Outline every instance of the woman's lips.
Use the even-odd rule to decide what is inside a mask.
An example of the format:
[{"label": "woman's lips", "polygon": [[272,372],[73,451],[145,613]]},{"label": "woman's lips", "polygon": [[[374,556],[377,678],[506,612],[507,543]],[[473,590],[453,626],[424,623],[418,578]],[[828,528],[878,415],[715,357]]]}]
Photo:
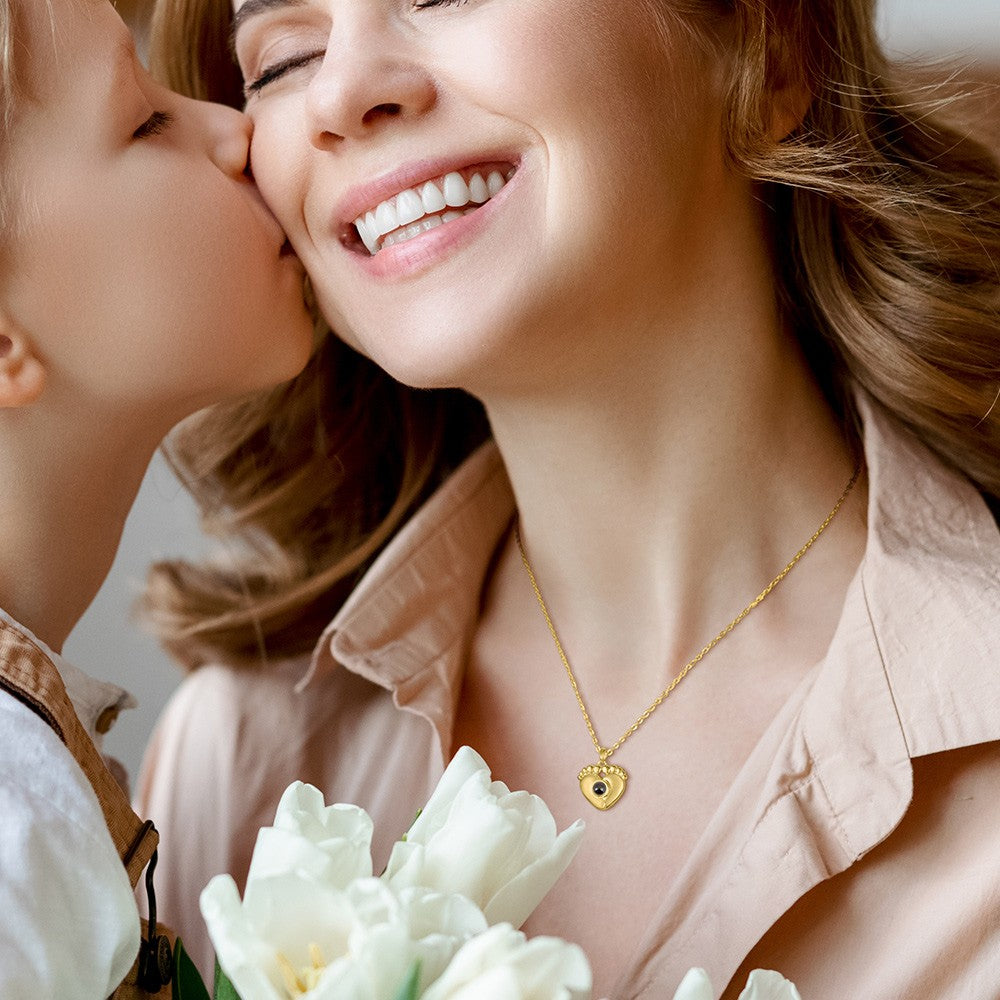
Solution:
[{"label": "woman's lips", "polygon": [[465,167],[403,189],[383,200],[355,219],[354,228],[360,243],[372,257],[386,248],[414,239],[439,226],[448,224],[474,211],[497,195],[517,170],[512,163],[495,162]]},{"label": "woman's lips", "polygon": [[352,242],[344,241],[346,248],[368,278],[391,281],[407,280],[427,271],[467,248],[504,208],[517,185],[515,181],[505,183],[496,196],[479,205],[473,204],[460,209],[449,209],[427,228],[424,219],[419,232],[384,244],[372,255],[357,235]]}]

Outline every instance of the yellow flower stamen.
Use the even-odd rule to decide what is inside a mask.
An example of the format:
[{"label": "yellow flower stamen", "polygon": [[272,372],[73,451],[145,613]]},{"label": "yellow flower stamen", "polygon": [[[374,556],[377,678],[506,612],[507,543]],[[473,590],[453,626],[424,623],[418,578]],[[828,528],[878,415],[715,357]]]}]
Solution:
[{"label": "yellow flower stamen", "polygon": [[289,960],[282,954],[278,952],[277,957],[278,965],[285,983],[286,992],[290,1000],[295,1000],[306,992],[306,986],[299,978],[294,968]]},{"label": "yellow flower stamen", "polygon": [[304,995],[317,986],[326,965],[321,950],[315,942],[309,944],[308,950],[312,966],[297,970],[284,954],[278,952],[276,958],[285,984],[285,988],[288,1000],[296,1000]]}]

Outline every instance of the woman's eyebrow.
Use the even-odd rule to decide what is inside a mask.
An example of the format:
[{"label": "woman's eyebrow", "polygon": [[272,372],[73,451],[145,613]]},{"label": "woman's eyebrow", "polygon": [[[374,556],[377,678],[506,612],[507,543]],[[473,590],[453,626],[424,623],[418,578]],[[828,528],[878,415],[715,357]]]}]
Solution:
[{"label": "woman's eyebrow", "polygon": [[272,10],[303,5],[307,0],[247,0],[234,13],[230,31],[229,43],[231,48],[235,46],[236,35],[242,26],[254,17],[261,15]]}]

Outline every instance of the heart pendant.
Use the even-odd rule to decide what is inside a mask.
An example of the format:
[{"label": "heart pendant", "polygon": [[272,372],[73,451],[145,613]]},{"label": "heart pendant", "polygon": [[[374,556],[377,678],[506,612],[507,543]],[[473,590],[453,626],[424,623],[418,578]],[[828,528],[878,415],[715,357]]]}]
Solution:
[{"label": "heart pendant", "polygon": [[615,805],[624,793],[628,778],[627,772],[621,766],[604,764],[587,765],[578,775],[581,790],[585,798],[595,807],[603,811]]}]

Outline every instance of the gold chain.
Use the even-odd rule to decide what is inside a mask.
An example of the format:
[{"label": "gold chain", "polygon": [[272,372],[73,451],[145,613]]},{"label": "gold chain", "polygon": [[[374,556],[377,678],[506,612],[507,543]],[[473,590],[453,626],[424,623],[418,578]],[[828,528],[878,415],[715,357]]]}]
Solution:
[{"label": "gold chain", "polygon": [[859,461],[849,481],[833,508],[814,533],[763,591],[750,603],[692,658],[617,741],[609,747],[604,747],[599,741],[573,672],[559,638],[526,553],[521,537],[519,521],[515,523],[515,537],[522,561],[551,635],[570,682],[578,704],[602,765],[636,732],[695,666],[722,640],[734,630],[753,610],[765,600],[819,538],[836,516],[860,477],[862,466]]}]

